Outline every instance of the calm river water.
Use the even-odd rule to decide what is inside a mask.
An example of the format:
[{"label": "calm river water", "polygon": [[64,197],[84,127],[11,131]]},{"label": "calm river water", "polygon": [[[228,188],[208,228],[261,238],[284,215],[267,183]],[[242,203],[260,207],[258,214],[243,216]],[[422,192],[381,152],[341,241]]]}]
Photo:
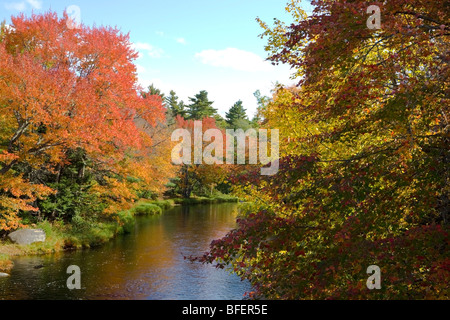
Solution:
[{"label": "calm river water", "polygon": [[[20,257],[14,261],[15,265],[9,278],[0,278],[0,299],[118,299],[193,300],[235,300],[244,298],[244,293],[251,290],[250,285],[228,271],[217,269],[213,266],[189,262],[183,256],[200,255],[207,250],[211,240],[219,238],[235,227],[235,219],[237,212],[237,204],[220,204],[185,207],[176,207],[167,211],[162,216],[140,217],[133,233],[121,236],[99,248],[41,256]],[[78,265],[81,270],[81,290],[69,290],[66,285],[69,276],[66,272],[69,265]]]}]

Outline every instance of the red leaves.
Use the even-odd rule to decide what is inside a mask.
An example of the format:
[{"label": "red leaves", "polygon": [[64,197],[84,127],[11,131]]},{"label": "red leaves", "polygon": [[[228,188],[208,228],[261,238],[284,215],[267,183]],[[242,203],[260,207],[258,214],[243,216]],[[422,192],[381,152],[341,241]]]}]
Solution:
[{"label": "red leaves", "polygon": [[298,256],[296,257],[301,256],[305,256],[305,252],[303,250],[299,250],[295,252],[295,256]]},{"label": "red leaves", "polygon": [[[51,12],[39,15],[12,17],[12,28],[2,36],[0,43],[0,129],[0,139],[3,143],[0,148],[0,179],[8,181],[7,189],[13,190],[11,196],[17,198],[26,194],[31,202],[34,196],[45,196],[49,191],[45,188],[38,187],[26,181],[8,180],[8,175],[14,164],[25,164],[31,170],[43,169],[51,171],[58,165],[63,165],[69,162],[66,158],[67,150],[80,148],[86,151],[88,157],[97,163],[99,168],[127,175],[134,175],[144,179],[150,170],[140,161],[128,160],[129,154],[147,156],[148,149],[152,146],[150,136],[145,134],[138,122],[145,122],[146,127],[154,127],[158,120],[163,120],[165,112],[160,98],[152,97],[142,98],[137,81],[134,62],[138,54],[132,48],[128,35],[121,34],[117,29],[103,27],[67,29],[67,16],[60,19],[56,14]],[[124,189],[124,184],[118,183],[111,189],[118,192],[119,198],[131,193]],[[5,208],[12,215],[28,208],[20,204],[13,210]],[[33,197],[28,194],[33,187],[35,191]],[[166,171],[161,167],[160,172]]]}]

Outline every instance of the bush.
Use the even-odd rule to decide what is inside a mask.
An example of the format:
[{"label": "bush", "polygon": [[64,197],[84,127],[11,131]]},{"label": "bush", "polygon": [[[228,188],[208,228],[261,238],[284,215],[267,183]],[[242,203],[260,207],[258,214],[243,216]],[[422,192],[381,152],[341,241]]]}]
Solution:
[{"label": "bush", "polygon": [[158,200],[153,202],[151,202],[161,208],[163,210],[167,210],[173,207],[174,203],[173,201],[169,200]]},{"label": "bush", "polygon": [[143,199],[156,200],[158,196],[157,194],[149,190],[140,190],[136,192],[138,199]]},{"label": "bush", "polygon": [[121,225],[120,233],[130,233],[134,230],[135,224],[135,219],[131,211],[127,210],[128,211],[123,211],[118,213],[117,215],[119,222]]},{"label": "bush", "polygon": [[162,208],[159,206],[155,204],[151,203],[142,203],[131,209],[135,216],[136,215],[157,215],[162,214]]},{"label": "bush", "polygon": [[74,232],[81,233],[87,232],[91,227],[91,223],[82,216],[78,214],[77,214],[73,216],[71,222],[72,229]]}]

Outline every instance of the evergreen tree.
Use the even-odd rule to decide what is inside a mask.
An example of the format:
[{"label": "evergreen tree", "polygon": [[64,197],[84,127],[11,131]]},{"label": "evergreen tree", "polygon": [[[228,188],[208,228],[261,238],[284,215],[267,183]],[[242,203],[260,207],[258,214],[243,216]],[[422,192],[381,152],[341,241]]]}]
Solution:
[{"label": "evergreen tree", "polygon": [[246,110],[243,106],[241,100],[240,100],[234,104],[230,109],[228,113],[226,113],[226,121],[229,125],[233,125],[234,122],[239,119],[248,120],[246,112]]},{"label": "evergreen tree", "polygon": [[161,92],[161,90],[155,87],[154,84],[152,84],[148,87],[148,91],[147,94],[150,95],[159,95],[162,99],[164,102],[165,98],[165,94]]},{"label": "evergreen tree", "polygon": [[245,119],[235,119],[232,123],[228,128],[231,129],[241,129],[245,131],[254,127],[252,123],[249,120]]},{"label": "evergreen tree", "polygon": [[227,129],[227,123],[225,119],[219,114],[215,114],[214,117],[217,128],[222,129]]},{"label": "evergreen tree", "polygon": [[251,124],[247,117],[246,110],[243,106],[241,100],[240,100],[234,104],[230,109],[228,113],[226,113],[226,122],[228,126],[228,128],[233,129],[241,129],[246,130],[250,128],[251,128]]},{"label": "evergreen tree", "polygon": [[183,101],[178,102],[178,96],[176,96],[176,94],[172,89],[169,96],[168,95],[165,100],[167,107],[170,112],[171,117],[175,118],[176,116],[180,116],[184,118],[187,116],[184,103]]},{"label": "evergreen tree", "polygon": [[1,37],[3,37],[3,35],[6,29],[6,22],[4,19],[0,24],[0,42],[2,41]]},{"label": "evergreen tree", "polygon": [[208,100],[208,92],[203,90],[193,98],[190,97],[191,104],[187,106],[187,112],[188,116],[187,118],[191,120],[200,120],[206,117],[214,117],[218,110],[212,107],[213,102]]}]

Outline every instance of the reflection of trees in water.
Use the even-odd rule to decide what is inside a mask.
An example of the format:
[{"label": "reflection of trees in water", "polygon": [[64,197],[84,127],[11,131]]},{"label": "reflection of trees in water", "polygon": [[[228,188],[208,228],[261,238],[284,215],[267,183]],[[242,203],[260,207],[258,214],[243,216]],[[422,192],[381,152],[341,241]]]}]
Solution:
[{"label": "reflection of trees in water", "polygon": [[179,245],[184,247],[187,251],[182,253],[185,255],[201,255],[208,249],[212,240],[219,239],[236,226],[237,207],[237,203],[227,203],[223,204],[216,204],[198,205],[183,207],[179,208],[179,216],[175,219],[171,219],[170,223],[164,224],[167,234],[180,242]]},{"label": "reflection of trees in water", "polygon": [[[139,218],[134,233],[122,236],[98,248],[47,256],[19,258],[7,284],[0,289],[0,299],[100,299],[135,299],[151,297],[164,298],[185,298],[176,294],[197,291],[203,294],[210,292],[217,297],[213,291],[224,290],[232,293],[233,282],[228,280],[229,275],[213,267],[193,264],[184,259],[183,255],[201,254],[208,249],[210,242],[221,237],[235,226],[237,204],[222,204],[176,207],[159,216]],[[69,276],[66,272],[68,265],[80,265],[81,273],[82,290],[69,291],[66,286],[66,281]],[[33,269],[37,265],[45,265],[40,269]],[[220,287],[216,287],[209,282],[217,283]]]}]

